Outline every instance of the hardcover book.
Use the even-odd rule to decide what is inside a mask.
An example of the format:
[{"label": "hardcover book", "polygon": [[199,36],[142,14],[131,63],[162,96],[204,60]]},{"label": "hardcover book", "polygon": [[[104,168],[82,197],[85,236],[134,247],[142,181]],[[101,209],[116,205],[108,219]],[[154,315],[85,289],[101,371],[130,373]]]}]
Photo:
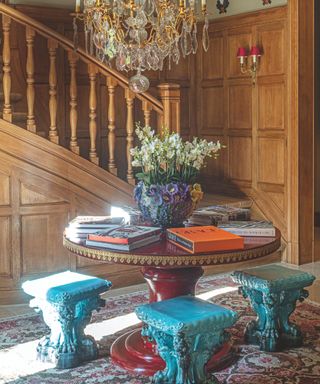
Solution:
[{"label": "hardcover book", "polygon": [[121,225],[125,219],[122,217],[100,216],[77,216],[77,217],[70,221],[69,226],[67,227],[74,228],[93,228],[102,229],[111,225]]},{"label": "hardcover book", "polygon": [[86,241],[86,245],[95,247],[121,251],[131,251],[138,248],[148,245],[155,242],[159,241],[161,236],[161,233],[160,233],[144,238],[143,238],[132,243],[122,244],[105,242],[103,241],[96,241],[87,239]]},{"label": "hardcover book", "polygon": [[252,237],[256,236],[265,237],[274,237],[276,234],[276,232],[272,222],[264,221],[231,221],[229,222],[222,222],[217,224],[219,228],[234,234],[241,236],[248,236]]},{"label": "hardcover book", "polygon": [[111,229],[98,232],[95,234],[88,234],[88,240],[90,240],[115,244],[131,244],[142,239],[152,236],[161,234],[161,228],[157,227],[142,226],[128,225],[120,226]]},{"label": "hardcover book", "polygon": [[191,253],[197,253],[215,251],[225,251],[239,249],[244,249],[244,239],[241,237],[228,232],[213,226],[195,226],[197,227],[175,228],[167,229],[167,239],[171,242],[187,251]]},{"label": "hardcover book", "polygon": [[197,225],[216,225],[220,222],[224,222],[232,220],[250,220],[251,213],[250,209],[239,208],[228,206],[212,205],[214,206],[209,206],[201,208],[195,210],[190,218],[189,217],[188,223],[192,225],[192,224]]}]

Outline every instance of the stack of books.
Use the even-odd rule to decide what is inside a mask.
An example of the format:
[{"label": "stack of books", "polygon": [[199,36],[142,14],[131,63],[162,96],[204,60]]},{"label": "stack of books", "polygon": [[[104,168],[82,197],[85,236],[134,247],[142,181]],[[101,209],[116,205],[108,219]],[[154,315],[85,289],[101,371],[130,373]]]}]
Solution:
[{"label": "stack of books", "polygon": [[125,251],[130,251],[150,244],[159,241],[161,237],[161,228],[157,227],[142,226],[130,225],[123,225],[108,229],[93,234],[89,234],[86,241],[86,245],[95,247],[104,248],[112,250]]},{"label": "stack of books", "polygon": [[65,234],[68,239],[74,242],[78,243],[82,242],[86,239],[89,234],[98,232],[99,231],[113,228],[117,227],[123,223],[124,217],[99,216],[78,216],[73,219],[65,230]]},{"label": "stack of books", "polygon": [[191,253],[205,253],[217,251],[224,251],[235,250],[244,248],[244,239],[241,237],[228,232],[213,226],[194,226],[196,227],[176,228],[167,229],[167,238],[169,242]]},{"label": "stack of books", "polygon": [[251,237],[273,237],[277,234],[275,228],[271,222],[267,221],[230,221],[228,222],[222,222],[217,224],[219,228],[229,232],[240,236]]},{"label": "stack of books", "polygon": [[214,205],[210,206],[204,207],[195,210],[192,215],[187,222],[187,226],[193,226],[198,225],[203,226],[212,225],[216,225],[221,222],[225,222],[233,220],[238,221],[246,220],[250,220],[251,214],[250,209],[244,208],[233,207],[225,205]]}]

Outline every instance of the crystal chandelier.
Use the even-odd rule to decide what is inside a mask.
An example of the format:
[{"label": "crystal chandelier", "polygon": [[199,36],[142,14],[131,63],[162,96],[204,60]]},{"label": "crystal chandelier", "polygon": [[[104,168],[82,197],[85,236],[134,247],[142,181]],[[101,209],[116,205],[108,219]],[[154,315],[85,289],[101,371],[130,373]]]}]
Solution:
[{"label": "crystal chandelier", "polygon": [[202,37],[203,48],[207,52],[209,45],[209,39],[208,32],[209,20],[207,11],[206,0],[202,0],[198,5],[197,0],[84,0],[82,8],[80,0],[76,0],[76,11],[73,15],[74,19],[75,42],[77,38],[77,19],[84,22],[85,43],[87,51],[94,55],[101,61],[111,66],[113,62],[119,71],[136,71],[135,75],[130,78],[129,85],[134,92],[140,93],[146,91],[149,87],[149,81],[141,72],[148,70],[162,70],[167,59],[169,68],[171,68],[171,62],[178,63],[181,56],[185,57],[192,53],[196,53],[198,47],[197,32],[197,20],[202,13],[204,21]]}]

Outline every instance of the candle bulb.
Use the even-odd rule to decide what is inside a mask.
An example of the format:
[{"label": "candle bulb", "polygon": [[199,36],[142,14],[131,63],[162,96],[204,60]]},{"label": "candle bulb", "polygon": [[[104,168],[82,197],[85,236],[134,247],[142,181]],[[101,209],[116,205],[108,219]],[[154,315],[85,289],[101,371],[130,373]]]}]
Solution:
[{"label": "candle bulb", "polygon": [[81,5],[80,1],[82,0],[76,0],[76,4],[75,11],[76,13],[80,13],[81,11]]},{"label": "candle bulb", "polygon": [[201,0],[202,8],[203,9],[207,8],[206,7],[206,0]]},{"label": "candle bulb", "polygon": [[195,0],[190,0],[190,7],[193,11],[195,8]]}]

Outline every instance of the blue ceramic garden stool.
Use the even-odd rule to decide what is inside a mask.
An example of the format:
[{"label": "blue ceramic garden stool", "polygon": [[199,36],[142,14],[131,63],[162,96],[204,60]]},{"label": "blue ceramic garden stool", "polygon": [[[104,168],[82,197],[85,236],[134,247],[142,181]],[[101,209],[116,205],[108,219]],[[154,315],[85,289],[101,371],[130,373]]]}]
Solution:
[{"label": "blue ceramic garden stool", "polygon": [[204,367],[214,353],[228,338],[225,328],[232,326],[237,318],[237,314],[230,310],[207,302],[191,296],[182,296],[141,306],[136,309],[137,317],[145,323],[145,325],[141,334],[156,342],[159,354],[166,364],[166,368],[162,371],[158,371],[153,378],[153,382],[157,384],[211,384],[218,383],[214,376],[210,376]]},{"label": "blue ceramic garden stool", "polygon": [[286,347],[297,347],[302,345],[303,338],[300,329],[295,325],[289,321],[290,315],[294,312],[297,300],[302,301],[308,296],[308,291],[303,288],[312,285],[315,277],[308,273],[276,265],[270,265],[234,272],[232,275],[233,280],[241,285],[239,289],[242,294],[245,298],[249,298],[252,306],[257,315],[257,319],[252,321],[247,324],[245,332],[245,342],[252,344],[258,344],[261,350],[273,352],[281,350]]},{"label": "blue ceramic garden stool", "polygon": [[39,343],[37,348],[38,356],[41,360],[54,362],[57,368],[72,368],[84,362],[98,358],[98,349],[95,340],[90,336],[84,335],[84,329],[91,319],[92,310],[98,310],[105,305],[105,301],[100,298],[100,294],[108,291],[111,286],[110,282],[102,279],[68,271],[43,278],[25,282],[22,286],[23,290],[28,294],[35,297],[30,302],[30,306],[42,312],[44,321],[51,330],[51,334],[43,338]]}]

